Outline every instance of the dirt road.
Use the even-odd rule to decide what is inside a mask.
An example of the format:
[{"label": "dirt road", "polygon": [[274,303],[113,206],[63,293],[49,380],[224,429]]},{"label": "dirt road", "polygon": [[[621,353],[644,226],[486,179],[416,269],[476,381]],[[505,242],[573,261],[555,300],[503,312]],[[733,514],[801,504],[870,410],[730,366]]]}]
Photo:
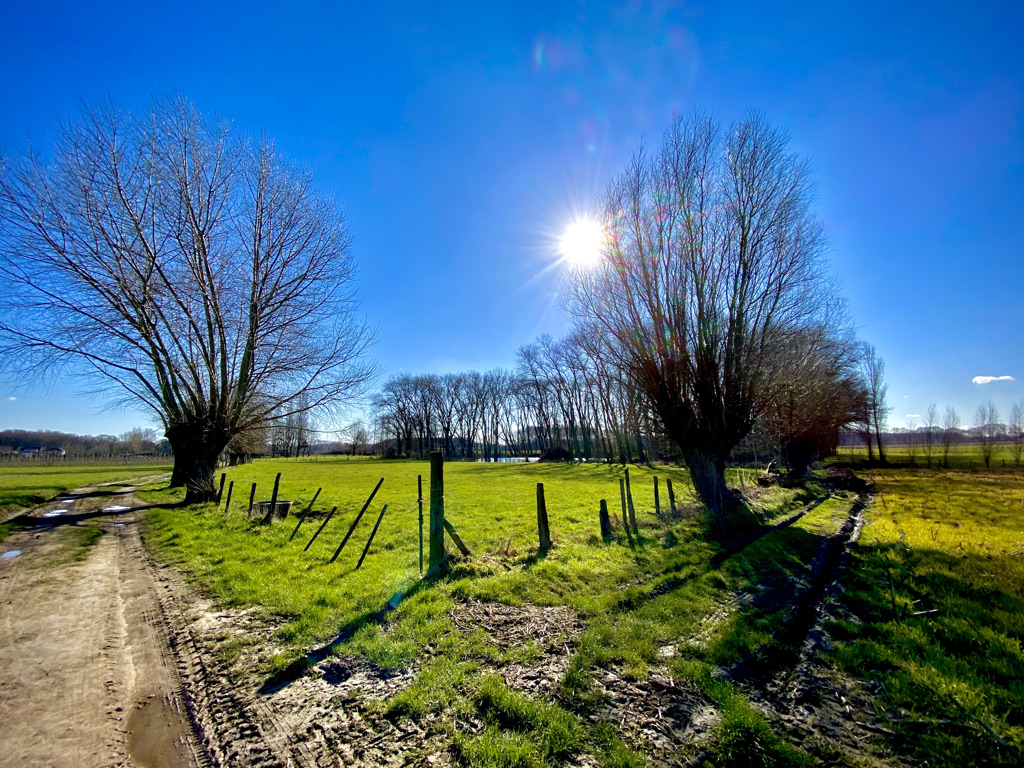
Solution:
[{"label": "dirt road", "polygon": [[159,585],[141,550],[138,503],[130,488],[119,484],[82,490],[31,511],[29,523],[0,544],[0,762],[8,765],[85,767],[188,768],[201,765],[187,717],[182,709],[177,672],[157,594]]}]

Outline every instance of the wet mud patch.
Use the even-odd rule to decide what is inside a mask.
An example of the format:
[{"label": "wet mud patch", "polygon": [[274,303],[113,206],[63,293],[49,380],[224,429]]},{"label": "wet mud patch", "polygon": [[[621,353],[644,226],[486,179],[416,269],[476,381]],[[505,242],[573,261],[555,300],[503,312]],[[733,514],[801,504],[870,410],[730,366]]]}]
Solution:
[{"label": "wet mud patch", "polygon": [[152,694],[141,700],[131,709],[127,720],[128,750],[134,764],[141,768],[179,768],[192,764],[188,741],[191,732],[187,716],[169,696]]}]

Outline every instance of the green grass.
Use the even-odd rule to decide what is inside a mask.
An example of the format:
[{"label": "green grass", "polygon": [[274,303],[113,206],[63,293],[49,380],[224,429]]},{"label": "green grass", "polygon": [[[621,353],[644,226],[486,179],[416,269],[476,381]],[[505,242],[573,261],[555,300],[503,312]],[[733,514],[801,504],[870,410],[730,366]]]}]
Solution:
[{"label": "green grass", "polygon": [[[977,444],[957,444],[951,446],[948,456],[948,469],[964,469],[985,470],[981,446]],[[892,464],[922,468],[929,466],[925,444],[921,443],[912,451],[908,445],[896,445],[886,448],[886,459]],[[990,468],[997,470],[1020,470],[1024,463],[1016,465],[1013,445],[1009,442],[1002,442],[993,446],[993,451],[990,461]],[[838,461],[864,464],[867,460],[867,451],[864,445],[839,447],[837,454]],[[939,441],[932,444],[930,469],[946,468],[943,462],[943,448]]]},{"label": "green grass", "polygon": [[43,503],[57,495],[79,488],[143,476],[159,474],[170,471],[171,465],[147,464],[130,464],[91,466],[41,466],[25,463],[0,464],[0,519],[9,517],[23,509]]},{"label": "green grass", "polygon": [[[863,680],[876,680],[885,687],[880,701],[895,719],[893,727],[915,758],[933,766],[998,765],[1014,763],[1024,746],[1024,507],[1024,476],[1008,473],[889,471],[873,473],[879,493],[855,556],[849,594],[853,620],[837,622],[832,631],[841,639],[833,656],[843,669]],[[982,723],[1012,746],[1004,749]],[[936,611],[927,615],[912,616],[921,611]]]}]

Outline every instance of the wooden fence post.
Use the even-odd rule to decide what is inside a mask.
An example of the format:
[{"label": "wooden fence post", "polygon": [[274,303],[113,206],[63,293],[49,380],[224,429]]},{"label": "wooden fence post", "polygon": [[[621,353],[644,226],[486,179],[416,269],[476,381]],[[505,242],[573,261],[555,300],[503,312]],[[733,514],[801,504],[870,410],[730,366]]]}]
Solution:
[{"label": "wooden fence post", "polygon": [[655,475],[653,479],[654,487],[654,492],[655,514],[660,516],[660,505],[659,482],[659,478]]},{"label": "wooden fence post", "polygon": [[277,473],[275,480],[270,506],[270,507],[262,523],[269,523],[273,518],[276,512],[276,505],[278,496],[281,473]]},{"label": "wooden fence post", "polygon": [[351,525],[345,537],[333,555],[328,564],[333,563],[340,554],[343,548],[351,536],[361,518],[369,506],[372,500],[384,481],[383,477],[380,479]]},{"label": "wooden fence post", "polygon": [[438,451],[430,453],[430,501],[429,550],[429,572],[439,568],[444,557],[444,502],[443,453]]},{"label": "wooden fence post", "polygon": [[676,506],[674,493],[671,479],[667,479],[667,488],[669,497],[671,514],[676,515]]},{"label": "wooden fence post", "polygon": [[538,522],[539,544],[541,550],[546,550],[551,548],[551,541],[547,514],[543,483],[537,483],[537,516]]},{"label": "wooden fence post", "polygon": [[423,572],[423,521],[424,523],[423,507],[422,475],[418,475],[418,511],[419,533],[419,570],[421,575]]},{"label": "wooden fence post", "polygon": [[334,506],[308,543],[305,547],[303,551],[307,551],[311,545],[316,539],[336,512],[338,506]]},{"label": "wooden fence post", "polygon": [[631,488],[628,468],[625,471],[625,482],[627,505],[628,505],[629,519],[634,532],[638,537],[639,535],[638,526],[636,521],[635,510],[631,493]]},{"label": "wooden fence post", "polygon": [[599,514],[600,518],[600,524],[602,539],[606,541],[606,542],[612,538],[612,529],[608,510],[607,501],[604,499],[600,499],[600,510]]},{"label": "wooden fence post", "polygon": [[472,552],[463,541],[452,524],[448,519],[444,519],[444,527],[455,545],[464,556],[471,556]]},{"label": "wooden fence post", "polygon": [[289,539],[289,541],[293,540],[298,531],[315,503],[322,489],[323,488],[318,488],[313,498],[307,507],[300,516],[297,525]]},{"label": "wooden fence post", "polygon": [[234,483],[232,479],[229,485],[228,490],[227,499],[226,499],[224,511],[226,515],[230,506],[231,496],[232,498],[233,486]]},{"label": "wooden fence post", "polygon": [[375,536],[389,505],[385,504],[373,528],[362,553],[356,566],[356,571],[360,568],[367,554],[371,544]]},{"label": "wooden fence post", "polygon": [[225,485],[226,474],[222,472],[220,479],[219,488],[216,501],[219,504],[223,496],[224,485]]},{"label": "wooden fence post", "polygon": [[620,495],[622,518],[624,528],[628,535],[629,527],[627,513],[627,509],[625,485],[625,480],[621,479],[619,480],[620,487]]},{"label": "wooden fence post", "polygon": [[257,487],[257,485],[254,481],[252,484],[249,502],[249,509],[248,514],[251,515],[252,513],[252,509],[254,504]]}]

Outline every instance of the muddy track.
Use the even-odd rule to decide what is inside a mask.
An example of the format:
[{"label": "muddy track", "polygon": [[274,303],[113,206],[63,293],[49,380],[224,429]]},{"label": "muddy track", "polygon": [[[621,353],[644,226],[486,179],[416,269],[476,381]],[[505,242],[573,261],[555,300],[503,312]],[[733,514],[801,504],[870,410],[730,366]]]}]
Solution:
[{"label": "muddy track", "polygon": [[22,527],[7,538],[4,549],[21,553],[0,563],[0,601],[4,606],[0,632],[0,713],[5,726],[0,733],[0,752],[14,764],[32,766],[134,766],[138,768],[191,768],[205,765],[182,707],[175,658],[167,642],[168,628],[157,599],[139,537],[140,513],[130,487],[114,484],[68,493],[19,517]]}]

